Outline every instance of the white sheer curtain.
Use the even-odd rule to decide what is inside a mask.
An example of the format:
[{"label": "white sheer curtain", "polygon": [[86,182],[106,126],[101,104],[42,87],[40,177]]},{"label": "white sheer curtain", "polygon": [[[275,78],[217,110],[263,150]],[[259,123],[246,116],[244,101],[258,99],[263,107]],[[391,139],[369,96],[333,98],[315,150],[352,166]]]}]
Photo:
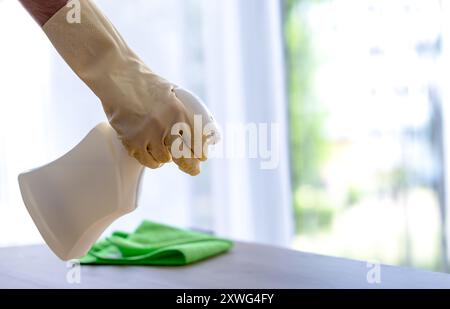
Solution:
[{"label": "white sheer curtain", "polygon": [[0,36],[2,40],[0,47],[0,235],[0,244],[4,245],[11,244],[36,241],[40,239],[22,203],[17,182],[17,176],[19,172],[43,163],[47,157],[49,144],[46,135],[45,116],[48,110],[49,94],[50,59],[45,41],[44,35],[20,6],[17,1],[3,0],[0,4]]},{"label": "white sheer curtain", "polygon": [[[98,4],[110,18],[131,46],[152,69],[169,79],[199,94],[207,103],[224,129],[228,124],[265,123],[277,123],[279,131],[279,164],[276,169],[262,170],[260,160],[247,158],[213,158],[205,165],[201,176],[194,178],[181,174],[174,165],[168,165],[159,170],[146,170],[139,207],[135,212],[117,221],[110,229],[132,229],[144,218],[184,227],[192,227],[239,239],[289,246],[292,233],[292,218],[289,177],[285,89],[280,4],[279,0],[137,0],[133,1],[99,0]],[[0,246],[41,241],[22,203],[16,179],[18,172],[44,164],[60,156],[73,147],[92,127],[105,118],[97,99],[71,71],[55,52],[39,29],[15,0],[0,2],[0,32],[5,44],[0,47],[0,103],[2,107],[0,117]]]},{"label": "white sheer curtain", "polygon": [[206,66],[207,70],[206,79],[207,98],[221,123],[234,122],[249,123],[280,123],[280,165],[275,170],[261,170],[259,160],[241,159],[215,163],[213,179],[217,230],[226,234],[256,241],[280,244],[287,244],[290,238],[292,226],[286,128],[287,126],[283,55],[283,46],[281,24],[280,1],[266,0],[262,1],[254,0],[241,1],[237,0],[222,1],[218,0],[204,1]]}]

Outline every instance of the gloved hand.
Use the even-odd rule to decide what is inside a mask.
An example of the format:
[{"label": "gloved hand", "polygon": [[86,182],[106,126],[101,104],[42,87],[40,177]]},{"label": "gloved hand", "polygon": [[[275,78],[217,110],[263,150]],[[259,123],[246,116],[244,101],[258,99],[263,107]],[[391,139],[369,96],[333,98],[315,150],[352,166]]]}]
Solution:
[{"label": "gloved hand", "polygon": [[[150,70],[128,46],[115,28],[91,0],[81,0],[81,23],[69,23],[67,18],[70,8],[64,7],[53,16],[43,27],[46,34],[61,55],[74,71],[92,90],[100,99],[111,126],[115,129],[130,155],[134,156],[142,164],[151,168],[157,168],[173,159],[181,170],[191,175],[197,175],[200,171],[200,161],[206,160],[206,155],[202,150],[207,137],[194,134],[193,117],[174,93],[175,86]],[[181,122],[187,124],[191,130],[191,138],[182,145],[189,148],[191,156],[187,157],[176,157],[171,154],[171,145],[179,136],[170,134],[173,125]],[[202,145],[200,153],[193,153],[194,138],[200,138]]]}]

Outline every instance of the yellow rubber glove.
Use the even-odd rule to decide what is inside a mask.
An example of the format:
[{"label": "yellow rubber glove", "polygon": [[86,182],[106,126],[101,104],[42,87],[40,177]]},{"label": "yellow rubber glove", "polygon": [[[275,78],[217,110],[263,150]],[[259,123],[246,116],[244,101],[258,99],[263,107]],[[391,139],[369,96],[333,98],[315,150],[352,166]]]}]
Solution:
[{"label": "yellow rubber glove", "polygon": [[[43,27],[45,32],[57,50],[74,71],[91,89],[100,99],[111,126],[115,129],[130,155],[134,156],[142,164],[151,168],[156,168],[172,160],[178,165],[181,170],[191,175],[197,175],[200,171],[200,161],[206,160],[203,146],[206,140],[205,136],[198,137],[194,132],[193,117],[187,111],[174,92],[176,86],[151,71],[128,46],[118,32],[91,0],[81,0],[81,16],[80,23],[70,23],[67,18],[70,8],[64,7],[53,16]],[[172,156],[171,149],[172,142],[180,136],[171,135],[171,130],[174,125],[181,122],[186,123],[191,129],[191,141],[184,144],[190,149],[191,157],[182,157]],[[202,146],[201,153],[193,153],[194,137],[201,139]]]}]

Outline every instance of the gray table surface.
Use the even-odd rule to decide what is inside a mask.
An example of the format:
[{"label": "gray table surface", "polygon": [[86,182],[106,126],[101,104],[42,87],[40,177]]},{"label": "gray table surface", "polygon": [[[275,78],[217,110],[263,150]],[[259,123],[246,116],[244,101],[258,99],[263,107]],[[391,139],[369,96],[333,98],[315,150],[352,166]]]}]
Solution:
[{"label": "gray table surface", "polygon": [[79,272],[80,283],[69,283],[67,279],[68,274],[74,274],[68,263],[61,261],[53,255],[47,247],[42,245],[4,248],[0,249],[0,288],[165,288],[279,288],[450,288],[450,274],[437,273],[407,268],[380,265],[380,284],[368,284],[367,279],[368,266],[366,262],[323,256],[257,244],[237,243],[235,247],[229,252],[215,258],[189,266],[181,267],[91,266],[80,265]]}]

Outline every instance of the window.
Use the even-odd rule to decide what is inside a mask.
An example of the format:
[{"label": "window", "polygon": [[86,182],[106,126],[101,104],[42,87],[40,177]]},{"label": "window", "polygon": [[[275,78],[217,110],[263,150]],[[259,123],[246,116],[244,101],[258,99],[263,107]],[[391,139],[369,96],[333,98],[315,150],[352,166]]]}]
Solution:
[{"label": "window", "polygon": [[286,0],[285,5],[285,34],[288,58],[293,195],[296,218],[296,235],[295,247],[303,250],[400,265],[409,265],[436,270],[448,270],[447,241],[445,230],[446,185],[445,176],[444,118],[440,68],[443,60],[441,19],[442,10],[440,1],[352,1],[338,0],[328,1]]}]

